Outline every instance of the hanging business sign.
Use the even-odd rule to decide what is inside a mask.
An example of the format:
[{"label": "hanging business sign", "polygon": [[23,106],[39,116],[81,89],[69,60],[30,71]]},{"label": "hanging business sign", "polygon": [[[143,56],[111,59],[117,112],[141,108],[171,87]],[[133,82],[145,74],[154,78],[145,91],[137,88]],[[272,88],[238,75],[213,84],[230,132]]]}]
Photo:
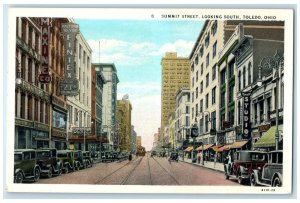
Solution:
[{"label": "hanging business sign", "polygon": [[39,82],[45,84],[47,84],[51,82],[51,76],[49,72],[49,45],[50,31],[51,19],[49,18],[41,18],[41,25],[42,35],[41,40],[42,38],[41,47],[42,47],[41,54],[41,73],[38,77]]},{"label": "hanging business sign", "polygon": [[243,139],[249,139],[251,136],[251,131],[250,114],[250,101],[251,93],[244,93],[243,96],[244,100],[243,109]]},{"label": "hanging business sign", "polygon": [[60,84],[61,94],[64,95],[71,96],[75,96],[79,94],[79,83],[77,77],[76,79],[75,60],[76,36],[79,32],[79,26],[78,24],[70,23],[63,23],[62,26],[62,32],[64,36],[65,48],[65,76],[63,80]]}]

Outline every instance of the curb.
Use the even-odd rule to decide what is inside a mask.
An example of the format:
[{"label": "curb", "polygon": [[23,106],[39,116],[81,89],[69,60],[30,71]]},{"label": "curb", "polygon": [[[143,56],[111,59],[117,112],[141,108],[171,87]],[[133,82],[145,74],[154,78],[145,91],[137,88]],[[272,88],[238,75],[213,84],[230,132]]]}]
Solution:
[{"label": "curb", "polygon": [[207,167],[200,164],[196,164],[184,161],[180,160],[179,161],[181,162],[190,164],[196,166],[208,169],[220,172],[225,173],[223,172],[225,171],[221,170],[214,168]]}]

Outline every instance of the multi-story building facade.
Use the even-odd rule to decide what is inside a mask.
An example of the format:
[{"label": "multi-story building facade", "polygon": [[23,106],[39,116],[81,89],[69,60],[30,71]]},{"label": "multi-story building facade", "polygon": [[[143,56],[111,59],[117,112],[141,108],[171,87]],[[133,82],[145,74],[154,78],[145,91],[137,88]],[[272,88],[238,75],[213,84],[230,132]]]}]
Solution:
[{"label": "multi-story building facade", "polygon": [[175,138],[177,141],[177,148],[182,148],[182,147],[186,148],[186,146],[183,146],[185,141],[185,143],[189,143],[189,138],[190,138],[189,134],[190,122],[190,89],[186,88],[182,88],[177,92],[176,97],[176,101],[175,122]]},{"label": "multi-story building facade", "polygon": [[[208,20],[205,23],[195,44],[190,56],[191,64],[191,124],[197,120],[200,131],[199,141],[203,139],[204,144],[220,144],[224,142],[224,125],[228,128],[232,128],[234,122],[229,122],[235,119],[235,94],[235,60],[231,52],[233,48],[238,42],[232,40],[233,36],[236,31],[236,27],[239,23],[243,23],[243,32],[246,34],[252,34],[260,39],[264,39],[268,36],[272,36],[278,31],[277,37],[283,34],[280,21],[273,24],[267,22],[255,21],[222,21]],[[233,138],[235,135],[232,134],[229,139]]]},{"label": "multi-story building facade", "polygon": [[118,131],[119,148],[122,150],[132,151],[131,150],[131,116],[132,106],[129,100],[127,99],[123,99],[121,100],[117,100],[117,123],[119,124]]},{"label": "multi-story building facade", "polygon": [[92,69],[91,73],[92,78],[92,82],[91,86],[92,90],[91,102],[92,108],[91,106],[92,124],[92,135],[95,135],[96,145],[96,150],[99,151],[103,151],[103,143],[108,143],[108,138],[102,134],[103,124],[102,120],[103,110],[103,103],[102,105],[103,97],[103,91],[104,85],[106,81],[101,71],[99,66],[92,65]]},{"label": "multi-story building facade", "polygon": [[142,137],[141,136],[137,136],[137,146],[142,146]]},{"label": "multi-story building facade", "polygon": [[[257,122],[253,122],[251,115],[255,117],[258,108],[252,108],[256,110],[251,111],[251,93],[255,91],[261,83],[261,79],[266,73],[260,74],[259,71],[259,64],[263,57],[270,55],[278,49],[283,49],[283,24],[279,22],[256,22],[243,22],[236,25],[235,30],[230,37],[219,54],[219,73],[220,109],[219,113],[220,117],[220,125],[218,129],[217,143],[218,145],[234,143],[232,148],[252,148],[252,143],[247,141],[252,140],[253,136],[251,133],[253,127],[257,127]],[[265,107],[270,109],[270,98],[265,100]],[[276,30],[276,31],[269,33],[271,28]],[[245,111],[250,115],[244,115]],[[267,115],[266,110],[261,112],[263,112]],[[246,100],[250,99],[248,104]],[[247,123],[244,119],[247,118]],[[260,121],[259,124],[263,125]],[[256,105],[259,107],[262,105]]]},{"label": "multi-story building facade", "polygon": [[[190,86],[190,59],[182,57],[177,57],[177,52],[167,52],[161,61],[162,71],[162,85],[161,108],[161,125],[162,139],[164,136],[165,126],[168,121],[169,114],[175,112],[175,97],[178,90],[184,87],[189,88]],[[163,139],[160,141],[164,142]]]},{"label": "multi-story building facade", "polygon": [[117,147],[118,143],[118,139],[117,130],[118,126],[116,122],[116,118],[117,98],[117,85],[119,81],[117,74],[117,70],[114,64],[112,63],[97,63],[93,64],[93,65],[100,68],[99,71],[101,71],[103,75],[106,82],[104,85],[103,90],[103,96],[102,105],[103,103],[102,112],[102,126],[103,136],[106,136],[108,140],[108,143],[104,143],[104,147],[107,149],[111,149],[113,146]]},{"label": "multi-story building facade", "polygon": [[135,130],[134,131],[134,127],[132,124],[131,133],[131,151],[134,155],[137,151],[137,145],[136,140],[137,134]]},{"label": "multi-story building facade", "polygon": [[38,78],[41,69],[41,42],[42,38],[41,27],[41,18],[34,18],[18,17],[16,20],[16,74],[17,82],[15,90],[15,148],[33,148],[50,147],[50,123],[51,125],[50,108],[51,103],[50,94],[50,84],[43,84],[39,83]]},{"label": "multi-story building facade", "polygon": [[[76,149],[82,149],[90,150],[92,142],[93,144],[96,140],[91,135],[93,134],[91,130],[91,101],[92,90],[91,86],[92,84],[91,80],[92,74],[91,75],[92,70],[91,61],[92,51],[90,47],[84,37],[80,32],[76,38],[75,59],[76,69],[75,73],[77,78],[79,82],[79,94],[76,96],[67,96],[68,120],[68,135],[70,143],[74,144]],[[85,149],[83,146],[84,143],[86,144]],[[85,138],[88,142],[84,142]]]},{"label": "multi-story building facade", "polygon": [[168,132],[168,134],[166,135],[168,138],[168,142],[165,144],[168,144],[168,147],[174,151],[176,149],[177,143],[177,139],[175,137],[176,133],[175,135],[175,112],[174,112],[169,115],[167,126]]},{"label": "multi-story building facade", "polygon": [[217,73],[218,69],[217,65],[218,59],[217,55],[223,46],[225,38],[226,32],[224,29],[224,21],[207,20],[204,25],[190,55],[191,65],[191,121],[191,125],[195,123],[199,126],[199,131],[201,136],[197,137],[197,141],[203,140],[204,144],[211,143],[215,143],[215,131],[218,120],[218,101],[217,97],[218,93],[218,75]]}]

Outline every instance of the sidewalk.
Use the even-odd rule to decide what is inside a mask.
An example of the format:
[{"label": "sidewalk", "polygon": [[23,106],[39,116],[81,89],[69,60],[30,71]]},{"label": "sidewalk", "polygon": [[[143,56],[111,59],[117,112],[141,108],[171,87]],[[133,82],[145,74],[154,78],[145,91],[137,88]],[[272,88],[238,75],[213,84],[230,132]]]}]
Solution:
[{"label": "sidewalk", "polygon": [[182,161],[182,156],[181,158],[180,156],[179,161],[191,164],[201,167],[203,167],[218,171],[223,172],[224,172],[224,167],[223,163],[216,162],[216,163],[208,161],[204,161],[204,165],[201,164],[203,163],[198,164],[198,162],[194,163],[193,164],[191,159],[186,159],[185,157],[184,161]]}]

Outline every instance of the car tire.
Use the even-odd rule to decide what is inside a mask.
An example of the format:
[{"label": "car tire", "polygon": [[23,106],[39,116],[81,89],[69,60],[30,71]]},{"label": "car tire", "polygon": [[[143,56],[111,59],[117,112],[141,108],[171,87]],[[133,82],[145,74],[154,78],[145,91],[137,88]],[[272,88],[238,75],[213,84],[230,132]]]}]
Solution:
[{"label": "car tire", "polygon": [[36,167],[34,170],[34,175],[33,173],[34,177],[34,182],[37,182],[39,180],[40,176],[40,172],[39,168]]},{"label": "car tire", "polygon": [[23,175],[24,174],[20,171],[18,172],[17,173],[15,177],[14,183],[22,183],[24,178]]},{"label": "car tire", "polygon": [[64,173],[67,174],[69,173],[69,166],[66,166],[64,170],[65,170]]},{"label": "car tire", "polygon": [[241,185],[243,185],[244,181],[240,173],[238,175],[238,183]]},{"label": "car tire", "polygon": [[277,176],[276,178],[275,176],[275,179],[273,181],[272,187],[281,187],[282,185],[281,179]]},{"label": "car tire", "polygon": [[252,173],[250,177],[250,182],[251,186],[257,186],[258,185],[255,178],[255,175]]},{"label": "car tire", "polygon": [[47,177],[50,178],[52,178],[53,174],[53,170],[51,166],[48,171]]},{"label": "car tire", "polygon": [[58,176],[62,175],[62,167],[59,167],[59,169],[57,173],[57,177]]}]

